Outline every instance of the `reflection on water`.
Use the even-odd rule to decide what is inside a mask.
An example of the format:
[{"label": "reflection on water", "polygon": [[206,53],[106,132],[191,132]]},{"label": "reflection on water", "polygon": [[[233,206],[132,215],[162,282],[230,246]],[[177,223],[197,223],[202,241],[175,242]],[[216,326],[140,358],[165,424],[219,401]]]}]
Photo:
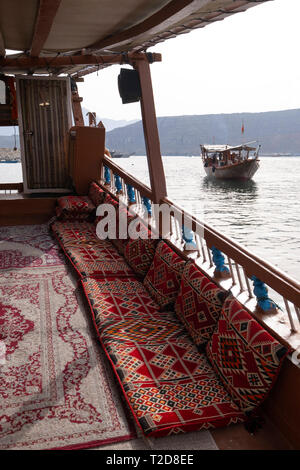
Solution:
[{"label": "reflection on water", "polygon": [[[163,157],[169,198],[222,233],[236,240],[258,255],[295,277],[300,279],[300,261],[298,253],[300,252],[300,223],[299,204],[300,158],[292,157],[269,157],[260,159],[260,167],[252,181],[233,181],[209,180],[204,171],[200,157]],[[149,185],[147,162],[146,157],[136,157],[117,161],[123,168]]]},{"label": "reflection on water", "polygon": [[228,180],[211,179],[205,176],[202,181],[202,185],[204,190],[213,192],[218,191],[226,193],[227,192],[231,192],[239,194],[246,194],[253,195],[254,199],[257,195],[258,188],[255,181],[251,180],[246,181]]}]

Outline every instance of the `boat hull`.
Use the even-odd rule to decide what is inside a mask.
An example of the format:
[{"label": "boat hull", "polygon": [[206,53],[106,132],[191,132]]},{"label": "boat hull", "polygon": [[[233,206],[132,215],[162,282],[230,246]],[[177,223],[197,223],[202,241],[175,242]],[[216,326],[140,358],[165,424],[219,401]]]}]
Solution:
[{"label": "boat hull", "polygon": [[247,180],[251,179],[259,168],[259,159],[254,159],[252,160],[246,160],[246,161],[222,167],[218,167],[214,168],[213,166],[204,167],[206,173],[209,178],[216,179],[232,179]]}]

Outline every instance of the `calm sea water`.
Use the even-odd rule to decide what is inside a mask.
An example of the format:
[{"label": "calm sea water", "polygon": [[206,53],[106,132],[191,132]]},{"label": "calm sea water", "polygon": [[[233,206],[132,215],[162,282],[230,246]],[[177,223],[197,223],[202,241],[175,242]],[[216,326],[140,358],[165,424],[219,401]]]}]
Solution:
[{"label": "calm sea water", "polygon": [[[299,280],[300,276],[300,210],[299,206],[300,184],[300,157],[261,157],[260,166],[252,181],[242,183],[209,181],[205,175],[200,157],[163,157],[169,198],[210,225],[239,242],[263,258]],[[149,185],[147,162],[146,157],[133,156],[129,158],[115,160],[119,165],[145,183]],[[21,164],[0,164],[0,182],[17,182],[22,180]]]}]

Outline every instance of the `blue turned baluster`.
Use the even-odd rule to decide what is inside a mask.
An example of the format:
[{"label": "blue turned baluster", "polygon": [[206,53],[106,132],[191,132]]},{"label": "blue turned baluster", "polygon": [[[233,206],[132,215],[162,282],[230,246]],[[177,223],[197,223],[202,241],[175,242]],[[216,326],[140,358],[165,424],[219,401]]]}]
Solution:
[{"label": "blue turned baluster", "polygon": [[134,187],[129,184],[126,184],[127,189],[128,201],[130,205],[132,204],[136,204],[136,200]]},{"label": "blue turned baluster", "polygon": [[197,250],[197,246],[195,241],[194,240],[194,235],[193,231],[185,226],[182,226],[182,237],[185,243],[184,245],[184,249],[187,250]]},{"label": "blue turned baluster", "polygon": [[277,304],[271,300],[268,296],[268,291],[266,285],[255,276],[253,275],[251,278],[252,282],[253,280],[254,289],[253,291],[257,299],[257,303],[260,308],[264,311],[268,311],[273,310],[278,308]]},{"label": "blue turned baluster", "polygon": [[230,276],[230,272],[227,266],[225,266],[225,258],[221,251],[215,247],[213,245],[211,249],[212,253],[212,258],[216,268],[214,273],[216,276],[219,275],[222,277],[228,277]]},{"label": "blue turned baluster", "polygon": [[121,194],[122,192],[122,183],[121,178],[118,174],[114,174],[115,183],[116,191],[117,194]]},{"label": "blue turned baluster", "polygon": [[104,167],[104,173],[105,185],[110,185],[111,183],[111,177],[109,167],[108,168],[105,164]]},{"label": "blue turned baluster", "polygon": [[149,216],[153,215],[152,214],[152,210],[151,203],[150,199],[146,197],[142,197],[142,199],[144,206],[145,206]]}]

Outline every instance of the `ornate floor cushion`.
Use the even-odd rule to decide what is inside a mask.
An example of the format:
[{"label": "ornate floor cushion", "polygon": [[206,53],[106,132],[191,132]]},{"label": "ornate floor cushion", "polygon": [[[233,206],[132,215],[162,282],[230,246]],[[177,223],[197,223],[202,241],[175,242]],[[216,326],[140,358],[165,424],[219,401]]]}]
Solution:
[{"label": "ornate floor cushion", "polygon": [[[117,216],[119,208],[119,201],[118,201],[109,194],[106,193],[105,198],[103,202],[104,205],[103,208],[104,213],[98,214],[100,213],[96,214],[95,224],[96,223],[97,224],[105,218],[106,219],[111,215],[114,219],[116,215]],[[112,208],[112,212],[108,213],[104,210],[106,205],[110,205]]]},{"label": "ornate floor cushion", "polygon": [[229,293],[221,289],[214,283],[207,278],[197,267],[193,262],[188,262],[185,267],[181,280],[180,289],[175,305],[175,310],[178,317],[183,323],[190,334],[193,340],[196,345],[205,345],[211,337],[221,312],[222,306],[226,297]]},{"label": "ornate floor cushion", "polygon": [[156,248],[158,244],[159,240],[151,237],[151,232],[142,222],[137,219],[136,222],[137,230],[141,235],[136,239],[130,239],[126,245],[124,252],[124,256],[129,265],[130,265],[136,274],[144,278],[148,272],[154,258]]},{"label": "ornate floor cushion", "polygon": [[261,404],[270,391],[278,375],[282,362],[288,351],[263,328],[240,304],[237,300],[230,296],[225,301],[215,330],[206,348],[207,356],[233,400],[243,412],[249,412]]},{"label": "ornate floor cushion", "polygon": [[65,251],[71,262],[81,277],[95,277],[112,275],[113,276],[132,276],[135,274],[125,261],[124,258],[120,256],[116,249],[109,240],[98,240],[98,244],[92,245],[65,246]]},{"label": "ornate floor cushion", "polygon": [[245,417],[231,399],[217,376],[203,374],[202,378],[195,380],[188,379],[157,382],[153,381],[137,383],[132,382],[123,386],[129,404],[141,429],[146,436],[160,437],[180,433],[227,426],[227,425],[244,421]]},{"label": "ornate floor cushion", "polygon": [[150,294],[161,307],[161,309],[172,308],[174,304],[179,291],[181,278],[186,262],[179,256],[162,240],[158,243],[153,261],[143,282]]},{"label": "ornate floor cushion", "polygon": [[96,234],[95,225],[91,223],[83,221],[69,221],[68,223],[59,221],[56,221],[52,224],[51,229],[55,235],[60,241],[64,246],[71,246],[91,244],[95,244],[99,242],[99,240]]},{"label": "ornate floor cushion", "polygon": [[[117,249],[119,253],[123,255],[126,247],[129,240],[128,233],[128,225],[137,217],[136,214],[130,213],[125,206],[121,202],[119,204],[118,210],[116,214],[116,238],[110,238],[111,241]],[[124,218],[123,219],[122,223],[120,218]],[[123,231],[125,233],[120,233]]]},{"label": "ornate floor cushion", "polygon": [[[147,250],[143,244],[127,242],[123,257],[109,239],[98,239],[95,224],[84,222],[57,222],[52,223],[53,233],[80,276],[85,295],[89,303],[97,334],[116,375],[135,420],[145,435],[158,437],[166,435],[224,426],[246,420],[249,412],[264,400],[274,383],[287,350],[268,334],[232,296],[225,298],[227,294],[206,278],[193,262],[187,262],[179,256],[163,241],[159,241],[151,264],[143,282],[140,282],[135,272],[142,273],[149,260],[143,257]],[[176,312],[167,310],[176,303]],[[205,353],[198,350],[206,344]],[[113,206],[119,206],[118,202],[113,200]]]},{"label": "ornate floor cushion", "polygon": [[147,344],[134,341],[128,343],[115,341],[106,344],[105,347],[123,384],[138,383],[143,383],[153,381],[158,384],[165,381],[175,381],[185,379],[190,379],[195,381],[205,376],[215,377],[215,374],[204,353],[201,354],[186,335],[181,341],[172,342],[150,343]]},{"label": "ornate floor cushion", "polygon": [[88,196],[96,208],[105,201],[106,193],[96,182],[92,182],[90,185],[89,189]]},{"label": "ornate floor cushion", "polygon": [[152,301],[142,283],[134,279],[117,278],[97,279],[83,278],[81,281],[89,301],[98,336],[123,390],[127,401],[138,425],[146,435],[158,437],[174,433],[185,432],[222,426],[244,421],[245,417],[232,400],[204,354],[199,352],[186,331],[173,312],[162,312],[157,310],[159,306]]},{"label": "ornate floor cushion", "polygon": [[106,344],[113,342],[131,343],[134,342],[139,344],[158,343],[162,343],[183,341],[187,336],[185,328],[174,316],[172,318],[169,313],[169,318],[159,317],[158,315],[154,320],[147,317],[136,318],[131,317],[124,319],[108,320],[102,324],[100,334],[102,341]]},{"label": "ornate floor cushion", "polygon": [[80,219],[85,220],[90,218],[94,218],[95,214],[96,208],[88,196],[74,196],[64,196],[57,199],[56,216],[61,220],[73,220]]},{"label": "ornate floor cushion", "polygon": [[134,278],[126,278],[113,277],[101,279],[85,278],[81,280],[83,288],[89,302],[92,312],[97,330],[99,330],[103,322],[108,319],[113,320],[118,320],[132,317],[152,319],[156,318],[159,307],[152,299],[143,284]]}]

